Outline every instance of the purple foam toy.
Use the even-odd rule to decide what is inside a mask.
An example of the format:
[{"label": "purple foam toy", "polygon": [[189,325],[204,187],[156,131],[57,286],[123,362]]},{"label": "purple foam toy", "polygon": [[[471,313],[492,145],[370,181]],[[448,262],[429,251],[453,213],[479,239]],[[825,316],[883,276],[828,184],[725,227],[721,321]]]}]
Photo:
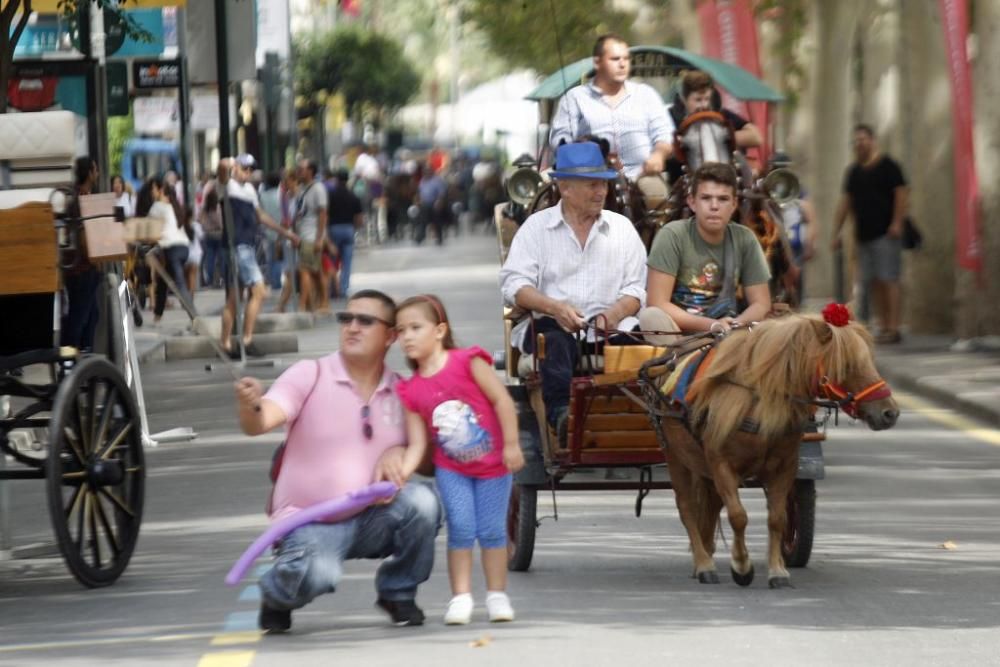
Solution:
[{"label": "purple foam toy", "polygon": [[279,520],[275,522],[252,543],[235,563],[225,578],[226,585],[234,586],[239,582],[254,561],[270,546],[297,528],[329,516],[339,514],[367,506],[379,500],[390,498],[399,490],[395,483],[387,481],[381,481],[340,497],[318,503]]}]

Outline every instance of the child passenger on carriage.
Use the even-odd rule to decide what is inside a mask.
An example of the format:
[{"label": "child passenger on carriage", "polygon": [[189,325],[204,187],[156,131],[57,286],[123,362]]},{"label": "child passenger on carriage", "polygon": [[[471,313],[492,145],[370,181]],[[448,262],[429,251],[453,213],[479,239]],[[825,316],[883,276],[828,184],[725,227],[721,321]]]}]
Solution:
[{"label": "child passenger on carriage", "polygon": [[[647,306],[639,314],[642,331],[690,333],[717,330],[727,331],[734,326],[763,320],[772,308],[769,287],[770,272],[761,246],[753,232],[741,224],[729,224],[738,205],[736,172],[729,164],[706,163],[694,172],[687,203],[695,216],[667,224],[655,236],[647,262]],[[646,341],[660,345],[672,342],[676,337],[664,334],[646,334]]]}]

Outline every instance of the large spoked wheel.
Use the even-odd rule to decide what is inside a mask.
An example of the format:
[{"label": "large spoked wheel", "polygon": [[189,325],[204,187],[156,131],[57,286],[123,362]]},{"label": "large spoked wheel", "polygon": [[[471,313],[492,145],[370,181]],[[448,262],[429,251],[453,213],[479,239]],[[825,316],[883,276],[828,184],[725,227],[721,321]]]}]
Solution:
[{"label": "large spoked wheel", "polygon": [[112,584],[126,568],[135,547],[142,515],[145,473],[140,421],[135,402],[119,371],[103,357],[84,357],[63,380],[56,395],[49,430],[49,456],[47,462],[47,488],[50,514],[60,550],[71,573],[85,587],[98,587]]},{"label": "large spoked wheel", "polygon": [[789,495],[787,503],[786,516],[786,527],[782,542],[782,553],[786,566],[796,568],[805,567],[810,559],[813,543],[815,523],[816,493],[814,480],[796,480],[795,485]]},{"label": "large spoked wheel", "polygon": [[508,569],[512,571],[528,571],[532,560],[537,524],[536,514],[537,506],[537,488],[526,486],[514,483],[508,508],[507,521],[508,545]]}]

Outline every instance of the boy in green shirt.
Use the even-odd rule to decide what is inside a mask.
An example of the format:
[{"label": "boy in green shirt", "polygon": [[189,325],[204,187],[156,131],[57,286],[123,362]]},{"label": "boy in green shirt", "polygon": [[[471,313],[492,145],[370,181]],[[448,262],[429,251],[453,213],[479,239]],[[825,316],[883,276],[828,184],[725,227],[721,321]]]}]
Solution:
[{"label": "boy in green shirt", "polygon": [[[771,309],[769,286],[770,274],[762,248],[751,230],[739,224],[729,224],[738,204],[736,173],[731,166],[719,163],[706,163],[695,172],[687,202],[695,217],[669,223],[658,232],[648,256],[647,308],[640,312],[641,329],[649,331],[675,331],[689,333],[721,328],[726,331],[733,325],[763,320]],[[672,336],[648,336],[649,343],[660,344],[672,342]],[[737,287],[742,287],[746,308],[739,310],[736,298]]]}]

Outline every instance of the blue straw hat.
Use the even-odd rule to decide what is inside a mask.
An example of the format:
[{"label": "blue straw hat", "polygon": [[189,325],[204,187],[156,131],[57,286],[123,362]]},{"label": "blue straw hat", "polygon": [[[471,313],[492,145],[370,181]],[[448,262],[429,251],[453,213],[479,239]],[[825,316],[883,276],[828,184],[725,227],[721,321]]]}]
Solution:
[{"label": "blue straw hat", "polygon": [[609,180],[617,177],[617,172],[608,168],[599,146],[594,142],[565,143],[557,148],[555,168],[551,175],[555,179],[571,179],[575,178]]}]

